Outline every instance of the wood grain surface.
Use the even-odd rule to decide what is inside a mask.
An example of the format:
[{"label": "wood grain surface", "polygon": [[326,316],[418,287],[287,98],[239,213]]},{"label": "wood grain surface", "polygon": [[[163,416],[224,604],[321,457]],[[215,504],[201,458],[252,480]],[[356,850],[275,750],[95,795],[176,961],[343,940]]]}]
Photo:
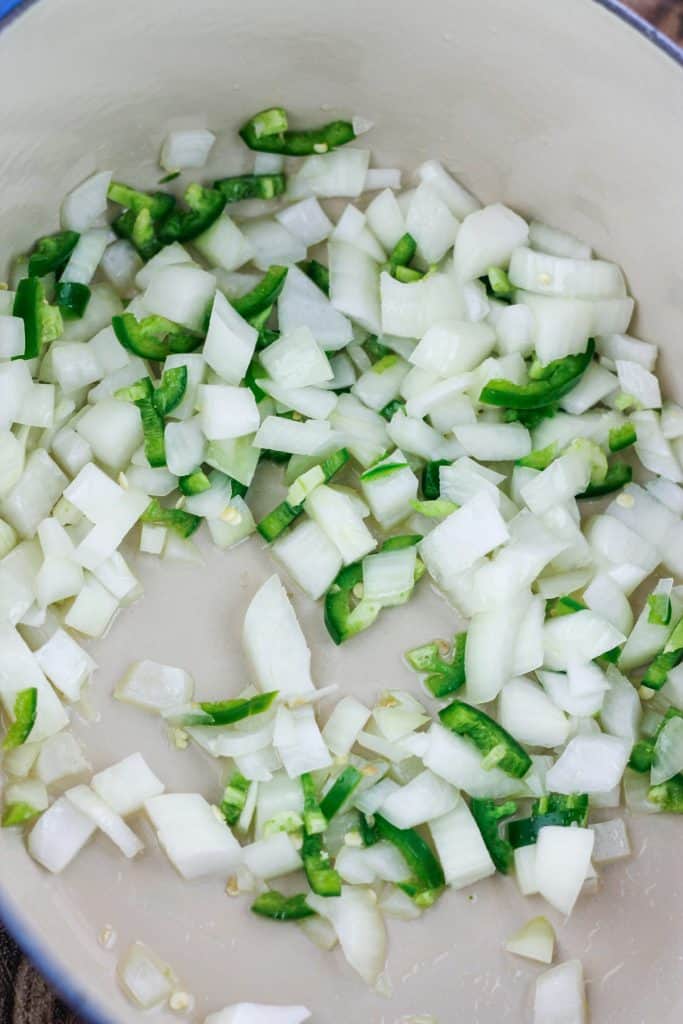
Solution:
[{"label": "wood grain surface", "polygon": [[[83,1024],[55,995],[47,984],[0,926],[0,1024]],[[683,46],[683,0],[634,0],[628,5]]]}]

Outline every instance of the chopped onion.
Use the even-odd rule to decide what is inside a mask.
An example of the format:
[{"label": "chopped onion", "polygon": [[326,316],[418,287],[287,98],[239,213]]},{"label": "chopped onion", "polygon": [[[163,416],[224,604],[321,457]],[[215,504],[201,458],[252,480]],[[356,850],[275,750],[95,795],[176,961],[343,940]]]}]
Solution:
[{"label": "chopped onion", "polygon": [[216,140],[216,136],[207,129],[192,129],[171,131],[166,137],[162,146],[160,158],[160,166],[167,171],[173,171],[203,167]]},{"label": "chopped onion", "polygon": [[547,918],[540,916],[529,921],[509,938],[504,946],[507,951],[533,960],[548,964],[552,962],[555,942],[555,932]]},{"label": "chopped onion", "polygon": [[140,941],[136,941],[131,945],[118,965],[118,977],[125,992],[134,1002],[144,1009],[152,1008],[168,998],[176,985],[177,980],[171,967],[159,958],[150,948]]}]

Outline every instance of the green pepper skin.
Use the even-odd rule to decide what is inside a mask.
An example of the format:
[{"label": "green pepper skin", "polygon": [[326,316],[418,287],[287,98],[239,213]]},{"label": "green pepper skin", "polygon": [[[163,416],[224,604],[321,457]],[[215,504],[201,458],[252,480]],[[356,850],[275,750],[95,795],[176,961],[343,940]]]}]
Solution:
[{"label": "green pepper skin", "polygon": [[175,198],[168,193],[162,192],[149,193],[140,191],[120,182],[111,181],[108,191],[108,198],[113,202],[131,211],[136,215],[145,210],[149,212],[153,220],[160,220],[167,216],[175,206]]},{"label": "green pepper skin", "polygon": [[26,823],[42,813],[27,803],[23,802],[8,804],[4,810],[1,823],[2,828],[13,827]]},{"label": "green pepper skin", "polygon": [[459,735],[469,738],[486,758],[496,747],[504,748],[505,752],[496,763],[499,768],[514,778],[522,778],[528,771],[532,764],[531,759],[521,745],[504,729],[496,722],[482,711],[462,701],[457,700],[439,712],[439,717],[443,725]]},{"label": "green pepper skin", "polygon": [[210,481],[206,474],[201,469],[197,469],[193,473],[182,476],[178,479],[178,486],[181,493],[190,496],[202,493],[209,489],[211,485]]},{"label": "green pepper skin", "polygon": [[379,838],[389,842],[396,847],[404,858],[410,870],[420,889],[429,891],[440,890],[445,884],[445,879],[443,871],[439,862],[428,844],[415,829],[399,829],[377,813],[374,817],[374,828]]},{"label": "green pepper skin", "polygon": [[586,609],[587,606],[582,602],[575,599],[568,595],[560,597],[554,598],[546,602],[546,617],[555,618],[565,616]]},{"label": "green pepper skin", "polygon": [[406,657],[409,664],[415,671],[427,673],[424,683],[435,698],[443,698],[460,689],[466,683],[465,657],[467,632],[455,635],[452,659],[448,661],[441,657],[438,645],[434,643],[427,644],[407,652]]},{"label": "green pepper skin", "polygon": [[278,691],[272,691],[247,699],[235,699],[216,702],[199,702],[199,706],[204,714],[210,716],[211,722],[202,721],[198,724],[213,726],[222,726],[234,723],[264,712],[270,708],[278,695]]},{"label": "green pepper skin", "polygon": [[608,444],[610,451],[616,452],[624,449],[637,442],[637,434],[635,428],[632,423],[626,422],[621,426],[610,429],[608,437]]},{"label": "green pepper skin", "polygon": [[293,896],[286,896],[273,889],[260,894],[251,906],[251,911],[257,915],[277,921],[294,921],[303,919],[308,917],[315,916],[315,911],[306,904],[306,894],[297,894]]},{"label": "green pepper skin", "polygon": [[554,404],[571,391],[577,384],[592,361],[595,349],[594,339],[590,339],[586,351],[577,355],[572,355],[552,362],[538,372],[537,378],[524,385],[519,385],[504,379],[493,379],[484,386],[480,395],[480,401],[486,404],[517,410],[537,410]]},{"label": "green pepper skin", "polygon": [[677,775],[660,784],[651,787],[648,791],[648,800],[660,807],[662,811],[670,813],[683,813],[683,775],[677,773]]},{"label": "green pepper skin", "polygon": [[302,855],[304,870],[311,889],[318,895],[327,898],[341,895],[342,883],[341,878],[336,870],[330,866],[329,855],[324,847],[322,836],[318,834],[306,834],[303,841]]},{"label": "green pepper skin", "polygon": [[141,517],[141,522],[156,525],[164,526],[173,530],[183,538],[188,538],[198,529],[201,523],[201,517],[179,509],[162,507],[157,499],[153,499]]},{"label": "green pepper skin", "polygon": [[313,154],[322,154],[354,140],[356,136],[351,122],[340,120],[331,122],[321,127],[307,130],[285,130],[277,133],[259,134],[255,121],[258,115],[243,125],[239,132],[240,136],[250,149],[257,151],[282,154],[292,156],[305,156]]},{"label": "green pepper skin", "polygon": [[265,275],[255,288],[231,302],[233,308],[245,319],[249,320],[266,311],[270,312],[284,285],[287,274],[288,268],[283,266],[273,265],[268,270]]},{"label": "green pepper skin", "polygon": [[[283,501],[257,524],[257,530],[266,541],[270,543],[283,533],[303,512],[304,508],[303,504],[291,505],[288,501]],[[343,448],[333,453],[321,462],[325,483],[329,481],[346,463],[350,457],[347,449]],[[287,461],[289,457],[285,452],[277,455],[284,454],[284,459],[279,458],[275,461]]]},{"label": "green pepper skin", "polygon": [[417,244],[415,239],[410,233],[406,232],[397,242],[394,247],[389,256],[389,263],[390,273],[395,276],[398,267],[408,267],[414,258],[417,250]]},{"label": "green pepper skin", "polygon": [[423,497],[427,500],[433,500],[440,497],[440,467],[452,465],[449,460],[442,459],[427,462],[423,468],[421,482]]},{"label": "green pepper skin", "polygon": [[139,321],[130,312],[112,317],[112,326],[117,338],[123,347],[144,359],[162,361],[171,353],[182,353],[193,352],[203,344],[202,337],[163,317],[154,315],[146,317]]},{"label": "green pepper skin", "polygon": [[314,259],[306,261],[301,261],[298,265],[301,270],[311,279],[326,296],[329,296],[330,288],[330,282],[329,269],[318,261]]},{"label": "green pepper skin", "polygon": [[507,272],[501,267],[492,266],[488,269],[486,277],[483,279],[489,295],[499,300],[511,302],[514,296],[514,288],[509,279]]},{"label": "green pepper skin", "polygon": [[153,401],[156,409],[160,416],[165,417],[181,403],[185,394],[187,383],[187,366],[181,365],[164,371],[160,385],[153,391]]},{"label": "green pepper skin", "polygon": [[25,349],[23,354],[14,358],[32,359],[38,356],[42,347],[41,328],[41,311],[44,301],[44,289],[41,281],[36,277],[31,277],[20,280],[17,286],[13,307],[13,315],[24,320]]},{"label": "green pepper skin", "polygon": [[286,179],[284,174],[248,174],[220,179],[214,182],[213,187],[217,191],[221,192],[228,204],[244,200],[255,199],[270,200],[284,193],[286,185]]},{"label": "green pepper skin", "polygon": [[574,824],[585,827],[588,818],[589,800],[587,794],[565,795],[552,793],[541,798],[533,804],[531,817],[510,822],[508,826],[508,840],[514,848],[535,844],[540,830],[548,825],[568,827]]},{"label": "green pepper skin", "polygon": [[362,773],[353,765],[347,765],[343,770],[320,802],[320,809],[328,822],[337,814],[348,798],[356,789],[362,779]]},{"label": "green pepper skin", "polygon": [[36,241],[34,249],[29,258],[28,267],[28,273],[30,277],[42,277],[49,273],[59,271],[66,263],[80,236],[78,232],[72,231],[64,231],[47,236],[43,236]]},{"label": "green pepper skin", "polygon": [[91,290],[87,285],[76,282],[59,282],[56,287],[56,301],[65,319],[80,319],[83,315],[91,298]]},{"label": "green pepper skin", "polygon": [[166,466],[166,458],[164,438],[164,422],[157,410],[153,400],[143,398],[135,402],[139,410],[143,429],[145,454],[150,467],[157,468]]},{"label": "green pepper skin", "polygon": [[[324,621],[328,632],[334,643],[339,645],[372,625],[381,610],[381,606],[367,602],[365,607],[366,615],[355,614],[363,605],[362,601],[352,610],[353,588],[363,581],[362,560],[342,568],[325,595],[324,610]],[[415,545],[422,539],[420,535],[403,535],[387,539],[380,547],[380,551],[396,550]],[[423,565],[418,561],[415,575],[417,580],[424,571]]]},{"label": "green pepper skin", "polygon": [[470,809],[496,868],[500,872],[504,874],[508,873],[513,860],[513,848],[510,842],[500,835],[500,824],[517,812],[517,804],[511,800],[498,804],[492,799],[471,799]]},{"label": "green pepper skin", "polygon": [[628,765],[632,770],[642,774],[651,770],[654,759],[655,745],[653,740],[645,739],[639,741],[633,746],[629,760]]},{"label": "green pepper skin", "polygon": [[554,442],[544,448],[533,451],[528,455],[516,461],[516,465],[539,470],[547,468],[559,453],[557,443]]},{"label": "green pepper skin", "polygon": [[620,489],[631,482],[633,474],[631,466],[625,463],[618,462],[614,462],[609,468],[605,477],[601,483],[589,484],[585,491],[577,496],[579,500],[591,499],[604,496]]},{"label": "green pepper skin", "polygon": [[220,810],[227,824],[232,826],[238,821],[245,805],[247,796],[251,783],[240,773],[236,771],[232,775],[225,788],[220,806]]},{"label": "green pepper skin", "polygon": [[225,196],[219,190],[206,188],[194,182],[185,190],[184,198],[190,210],[174,211],[158,227],[158,238],[164,244],[191,241],[207,230],[220,216],[226,204]]},{"label": "green pepper skin", "polygon": [[37,712],[38,697],[36,688],[32,687],[21,690],[17,693],[14,700],[14,718],[7,731],[2,744],[2,750],[11,750],[23,744],[29,737],[35,723]]},{"label": "green pepper skin", "polygon": [[629,767],[636,772],[643,773],[651,770],[654,760],[656,742],[665,725],[673,718],[678,717],[683,718],[683,711],[670,706],[652,738],[644,739],[637,742],[632,749],[629,761]]},{"label": "green pepper skin", "polygon": [[390,422],[396,412],[405,409],[406,402],[401,399],[395,399],[386,404],[380,411],[380,415],[388,422]]}]

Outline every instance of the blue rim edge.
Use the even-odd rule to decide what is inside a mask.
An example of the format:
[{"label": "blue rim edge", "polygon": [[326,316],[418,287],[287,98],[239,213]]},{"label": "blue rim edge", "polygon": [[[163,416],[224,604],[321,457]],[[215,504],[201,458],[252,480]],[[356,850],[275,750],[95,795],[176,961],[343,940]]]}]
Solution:
[{"label": "blue rim edge", "polygon": [[[112,1019],[102,1015],[101,1007],[94,1004],[90,997],[78,985],[65,976],[61,968],[52,958],[51,952],[31,929],[26,927],[25,921],[0,900],[0,918],[6,929],[42,975],[76,1014],[89,1024],[115,1024]],[[629,25],[683,67],[683,49],[657,28],[618,0],[592,0]],[[29,7],[38,0],[0,0],[0,30]]]}]

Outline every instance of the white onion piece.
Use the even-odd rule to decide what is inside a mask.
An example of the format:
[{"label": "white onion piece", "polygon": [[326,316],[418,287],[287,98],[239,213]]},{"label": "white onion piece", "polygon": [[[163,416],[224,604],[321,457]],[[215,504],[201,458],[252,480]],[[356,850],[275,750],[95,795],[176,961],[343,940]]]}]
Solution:
[{"label": "white onion piece", "polygon": [[534,1024],[586,1024],[587,1018],[582,965],[577,959],[563,963],[540,975],[536,982],[534,1009]]},{"label": "white onion piece", "polygon": [[12,359],[23,354],[25,350],[25,337],[24,322],[22,318],[12,315],[1,315],[0,320],[0,359]]},{"label": "white onion piece", "polygon": [[303,455],[315,455],[323,453],[333,441],[334,435],[328,421],[310,419],[304,422],[290,420],[275,416],[267,416],[256,432],[253,443],[258,448],[263,448]]},{"label": "white onion piece", "polygon": [[115,812],[89,787],[85,785],[80,785],[66,791],[66,796],[76,808],[93,821],[96,826],[108,836],[127,858],[132,858],[144,849],[144,845],[132,830],[128,827],[120,816]]},{"label": "white onion piece", "polygon": [[35,651],[35,657],[48,678],[68,700],[75,701],[79,699],[81,688],[90,678],[97,665],[88,653],[63,629],[57,629],[46,643]]},{"label": "white onion piece", "polygon": [[538,886],[536,876],[536,843],[526,846],[514,849],[514,864],[516,880],[521,893],[526,896],[538,894]]},{"label": "white onion piece", "polygon": [[430,831],[448,884],[455,889],[463,888],[495,873],[495,868],[475,821],[466,803],[461,800],[453,810],[429,823]]},{"label": "white onion piece", "polygon": [[456,790],[429,770],[425,770],[404,786],[388,796],[379,808],[379,812],[394,825],[401,829],[411,828],[446,814],[453,809],[458,801],[458,794]]},{"label": "white onion piece", "polygon": [[317,199],[311,197],[289,206],[275,214],[275,218],[287,231],[298,239],[307,247],[318,244],[328,238],[332,230],[333,226]]},{"label": "white onion piece", "polygon": [[569,722],[565,716],[549,699],[539,687],[528,679],[520,678],[513,678],[504,685],[499,697],[499,716],[500,724],[521,742],[532,746],[553,747],[562,746],[567,740],[569,733]]},{"label": "white onion piece", "polygon": [[42,783],[49,786],[64,779],[76,776],[81,776],[90,770],[90,766],[79,744],[71,732],[64,730],[49,737],[41,744],[40,749],[35,765],[35,773]]},{"label": "white onion piece", "polygon": [[509,273],[510,280],[516,287],[541,294],[552,295],[568,298],[598,299],[605,298],[619,298],[627,294],[621,269],[615,264],[600,260],[586,260],[555,256],[531,250],[522,245],[511,254]]},{"label": "white onion piece", "polygon": [[190,265],[179,264],[163,266],[152,278],[143,295],[144,306],[151,312],[163,316],[192,330],[202,330],[206,310],[214,295],[216,287],[215,278],[210,273]]},{"label": "white onion piece", "polygon": [[380,277],[381,313],[381,326],[383,333],[405,338],[421,338],[434,325],[442,321],[460,320],[464,311],[464,303],[460,293],[449,276],[442,273],[435,273],[416,282],[403,284],[384,271]]},{"label": "white onion piece", "polygon": [[449,377],[474,369],[493,350],[495,343],[495,332],[485,323],[469,323],[452,319],[439,322],[430,327],[423,335],[410,357],[410,362],[424,369],[430,370],[440,377]]},{"label": "white onion piece", "polygon": [[242,848],[244,861],[248,869],[259,878],[268,880],[286,875],[301,869],[302,865],[301,857],[290,835],[285,832],[278,832],[266,838],[260,839]]},{"label": "white onion piece", "polygon": [[278,691],[284,696],[293,696],[310,692],[314,687],[311,677],[311,654],[293,608],[277,575],[273,575],[254,595],[245,614],[243,628],[243,643],[246,659],[256,683],[263,692]]},{"label": "white onion piece", "polygon": [[624,635],[612,625],[589,610],[583,610],[570,615],[548,620],[545,625],[545,653],[544,664],[547,669],[565,670],[572,659],[587,662],[622,644],[625,639]]},{"label": "white onion piece", "polygon": [[305,511],[319,526],[338,550],[345,564],[349,564],[361,558],[376,548],[377,542],[366,526],[361,516],[347,495],[327,485],[323,484],[314,489],[307,497],[305,503]]},{"label": "white onion piece", "polygon": [[145,809],[156,830],[159,841],[171,861],[185,880],[209,876],[224,878],[234,870],[242,859],[241,848],[224,821],[198,793],[175,793],[156,796],[146,801]]},{"label": "white onion piece", "polygon": [[344,347],[352,340],[352,328],[348,319],[334,307],[325,294],[298,267],[292,266],[288,271],[283,288],[278,299],[278,317],[281,331],[286,334],[302,326],[308,327],[319,344],[326,351],[335,351]]},{"label": "white onion piece", "polygon": [[162,146],[159,163],[165,171],[174,171],[192,168],[200,168],[204,166],[217,137],[206,129],[172,130],[166,137]]},{"label": "white onion piece", "polygon": [[91,637],[102,637],[107,630],[119,606],[118,600],[91,574],[87,573],[84,578],[83,586],[69,610],[64,620],[67,626]]},{"label": "white onion piece", "polygon": [[272,545],[272,556],[282,564],[296,582],[312,600],[317,600],[326,592],[341,568],[343,563],[338,549],[319,526],[314,521],[307,519],[283,533]]},{"label": "white onion piece", "polygon": [[380,305],[378,284],[379,280],[379,265],[369,254],[347,242],[333,241],[328,244],[330,279],[330,301],[336,310],[356,321],[359,325],[376,334],[380,333],[381,328]]},{"label": "white onion piece", "polygon": [[482,757],[478,750],[466,739],[451,732],[435,722],[429,731],[429,747],[423,758],[425,767],[474,798],[502,798],[519,791],[520,786],[519,781],[512,778],[499,769],[485,770],[482,766]]},{"label": "white onion piece", "polygon": [[136,941],[128,949],[118,966],[118,977],[125,992],[135,1003],[144,1009],[148,1009],[157,1005],[168,998],[176,985],[177,980],[171,967],[163,961],[144,943]]},{"label": "white onion piece", "polygon": [[366,175],[364,191],[377,191],[383,189],[399,189],[401,185],[401,170],[397,168],[369,168]]},{"label": "white onion piece", "polygon": [[612,735],[628,739],[634,744],[638,736],[642,715],[641,703],[636,689],[631,682],[620,673],[614,665],[609,665],[607,672],[607,681],[609,685],[609,689],[605,695],[600,712],[600,719],[603,730]]},{"label": "white onion piece", "polygon": [[524,220],[503,204],[495,203],[468,215],[462,223],[456,239],[454,251],[454,271],[458,280],[465,281],[480,277],[492,266],[507,265],[514,251],[525,244],[528,238],[528,226]]},{"label": "white onion piece", "polygon": [[[206,259],[211,266],[229,273],[235,270],[251,260],[254,255],[254,248],[252,244],[228,215],[224,212],[208,229],[193,240],[193,244]],[[183,260],[174,260],[175,262],[186,262]],[[142,274],[148,268],[143,268]],[[141,277],[138,273],[138,282]]]},{"label": "white onion piece", "polygon": [[115,764],[94,775],[91,781],[92,790],[116,813],[124,817],[141,809],[147,800],[164,792],[164,785],[153,773],[140,753],[134,753]]},{"label": "white onion piece", "polygon": [[67,479],[58,466],[43,449],[36,449],[28,457],[20,477],[12,488],[0,501],[0,514],[21,536],[29,538],[34,535],[40,522],[49,514],[65,487]]},{"label": "white onion piece", "polygon": [[112,175],[111,171],[105,171],[94,174],[79,185],[66,196],[62,203],[61,212],[61,219],[63,228],[79,232],[84,232],[94,224],[107,210],[107,194]]},{"label": "white onion piece", "polygon": [[389,446],[386,421],[377,413],[365,407],[355,396],[348,394],[341,394],[330,418],[331,425],[344,439],[344,443],[354,457],[365,467],[372,465],[384,455]]},{"label": "white onion piece", "polygon": [[595,834],[591,829],[574,827],[546,826],[540,830],[536,846],[536,876],[539,892],[549,903],[562,913],[569,915],[572,910],[585,881],[590,866]]},{"label": "white onion piece", "polygon": [[615,364],[619,359],[638,363],[648,371],[653,371],[658,356],[658,346],[624,334],[612,333],[610,334],[602,334],[596,338],[596,349],[598,354],[608,359]]},{"label": "white onion piece", "polygon": [[309,905],[320,914],[330,920],[337,933],[342,950],[347,961],[370,986],[376,984],[385,962],[386,952],[386,933],[382,917],[377,907],[374,894],[365,889],[342,886],[342,896],[327,898],[312,895],[307,898]]},{"label": "white onion piece", "polygon": [[480,208],[480,202],[469,192],[436,160],[428,160],[417,168],[416,174],[420,181],[427,183],[432,187],[447,205],[450,210],[457,218],[462,219]]},{"label": "white onion piece", "polygon": [[419,545],[419,552],[435,582],[447,590],[450,578],[471,567],[479,557],[489,553],[509,538],[509,532],[491,497],[485,493],[480,493],[440,523]]},{"label": "white onion piece", "polygon": [[253,355],[259,333],[241,317],[221,292],[217,290],[213,304],[207,334],[202,353],[205,361],[223,380],[232,385],[238,385],[244,377]]},{"label": "white onion piece", "polygon": [[547,773],[546,780],[550,790],[560,793],[603,793],[612,789],[620,781],[630,755],[631,745],[628,740],[606,735],[577,736],[571,740],[556,763]]},{"label": "white onion piece", "polygon": [[523,621],[530,605],[531,595],[527,592],[517,590],[510,603],[498,603],[489,610],[473,614],[469,627],[465,655],[465,663],[467,682],[467,697],[473,704],[482,704],[494,699],[512,674],[516,648],[516,641]]},{"label": "white onion piece", "polygon": [[74,806],[66,797],[62,795],[41,816],[29,834],[28,849],[31,856],[50,872],[59,873],[70,863],[95,832],[96,827],[93,821]]},{"label": "white onion piece", "polygon": [[302,160],[296,172],[288,177],[287,186],[287,196],[292,199],[298,199],[310,196],[327,197],[344,197],[355,198],[363,192],[371,152],[361,149],[342,149],[319,155],[313,155]]},{"label": "white onion piece", "polygon": [[194,690],[194,683],[192,677],[185,670],[172,666],[163,665],[150,660],[143,660],[132,664],[124,676],[117,684],[114,691],[114,696],[121,701],[134,704],[148,710],[160,712],[191,701]]},{"label": "white onion piece", "polygon": [[683,719],[674,717],[665,722],[657,737],[655,744],[654,758],[651,771],[651,781],[653,785],[657,785],[677,775],[683,768]]},{"label": "white onion piece", "polygon": [[365,211],[369,227],[382,244],[386,251],[391,251],[395,245],[406,231],[405,219],[395,195],[390,188],[385,188],[379,195],[374,198]]},{"label": "white onion piece", "polygon": [[198,400],[202,430],[209,441],[244,436],[258,430],[260,419],[254,396],[249,388],[226,385],[202,385],[198,388]]},{"label": "white onion piece", "polygon": [[529,226],[529,244],[531,248],[552,255],[584,260],[591,260],[592,252],[590,246],[569,233],[532,219]]},{"label": "white onion piece", "polygon": [[594,864],[610,863],[629,856],[631,852],[628,834],[623,819],[617,818],[607,821],[594,823],[590,826],[595,836],[592,860]]},{"label": "white onion piece", "polygon": [[335,868],[339,873],[343,881],[356,885],[369,885],[378,881],[399,882],[406,880],[408,868],[405,861],[394,845],[386,842],[380,842],[370,847],[362,848],[343,846],[335,860]]},{"label": "white onion piece", "polygon": [[452,214],[448,205],[440,196],[438,190],[427,182],[422,182],[414,192],[406,217],[406,229],[417,242],[417,256],[428,264],[438,263],[454,243],[459,227],[459,220]]},{"label": "white onion piece", "polygon": [[526,958],[548,964],[552,962],[555,942],[555,932],[547,918],[540,916],[529,921],[509,938],[504,946],[507,951]]}]

